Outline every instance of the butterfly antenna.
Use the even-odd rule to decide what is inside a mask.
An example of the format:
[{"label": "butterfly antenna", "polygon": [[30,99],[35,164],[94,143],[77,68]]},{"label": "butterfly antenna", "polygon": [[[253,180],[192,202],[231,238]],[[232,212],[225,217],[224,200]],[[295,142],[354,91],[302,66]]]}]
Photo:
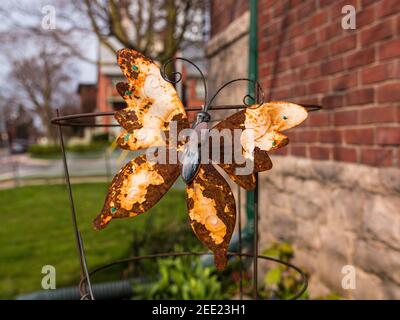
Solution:
[{"label": "butterfly antenna", "polygon": [[174,85],[180,82],[183,78],[183,76],[181,72],[177,71],[173,71],[170,73],[172,77],[168,77],[167,71],[167,67],[172,63],[178,60],[184,61],[188,63],[192,66],[199,72],[204,88],[204,103],[202,112],[203,111],[207,111],[208,109],[208,103],[207,105],[208,97],[208,88],[206,78],[204,74],[198,66],[192,61],[188,59],[181,57],[175,57],[166,61],[162,66],[161,71],[161,75],[164,80]]}]

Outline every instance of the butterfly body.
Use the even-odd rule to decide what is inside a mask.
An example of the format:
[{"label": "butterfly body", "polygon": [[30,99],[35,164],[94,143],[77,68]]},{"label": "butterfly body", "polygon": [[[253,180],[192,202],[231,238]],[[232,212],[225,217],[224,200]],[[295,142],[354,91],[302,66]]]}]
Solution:
[{"label": "butterfly body", "polygon": [[185,183],[188,184],[195,178],[198,172],[200,167],[201,157],[201,147],[196,144],[188,142],[184,147],[183,154],[181,162],[182,162],[181,175],[182,178]]},{"label": "butterfly body", "polygon": [[201,153],[202,143],[204,142],[205,138],[204,132],[207,132],[208,128],[208,124],[211,119],[211,117],[209,113],[202,111],[196,114],[196,120],[191,128],[193,129],[187,143],[185,144],[182,159],[182,165],[181,174],[182,178],[186,184],[189,184],[196,176],[199,170],[201,161]]},{"label": "butterfly body", "polygon": [[[117,112],[115,117],[124,130],[118,138],[117,143],[121,148],[134,151],[149,148],[155,148],[167,154],[167,159],[181,158],[179,161],[158,162],[144,154],[128,162],[114,178],[110,186],[103,208],[94,221],[94,228],[103,230],[113,218],[133,217],[144,213],[157,203],[181,175],[186,184],[186,198],[190,224],[195,234],[214,254],[216,268],[221,269],[226,267],[228,246],[234,230],[236,221],[236,212],[235,201],[231,188],[225,179],[216,169],[208,158],[202,160],[202,148],[210,143],[209,132],[214,130],[218,132],[226,131],[232,133],[236,130],[243,130],[239,145],[233,145],[231,151],[226,151],[225,140],[221,139],[217,150],[228,155],[238,150],[245,158],[246,162],[215,163],[236,183],[249,191],[255,188],[255,173],[271,169],[272,163],[266,152],[282,147],[288,143],[287,137],[279,132],[300,124],[306,119],[307,113],[302,106],[286,102],[272,102],[256,106],[237,112],[218,124],[210,131],[208,127],[211,117],[205,110],[198,113],[195,121],[191,128],[184,108],[172,84],[163,78],[157,65],[136,51],[124,48],[118,52],[118,62],[129,83],[117,83],[117,90],[127,103],[127,107]],[[188,138],[174,143],[173,127],[178,135],[186,129],[190,131]],[[250,172],[240,173],[249,163],[253,165]],[[180,152],[182,157],[172,157]]]}]

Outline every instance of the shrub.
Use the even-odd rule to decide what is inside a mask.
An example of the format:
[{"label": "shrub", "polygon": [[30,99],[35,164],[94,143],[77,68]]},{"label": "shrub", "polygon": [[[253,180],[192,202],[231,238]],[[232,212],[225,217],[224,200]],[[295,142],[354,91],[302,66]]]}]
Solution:
[{"label": "shrub", "polygon": [[[58,144],[53,144],[43,145],[35,144],[30,146],[28,150],[29,154],[33,157],[46,158],[55,158],[61,156],[61,148]],[[87,144],[80,144],[70,145],[66,146],[66,151],[76,153],[85,153],[96,152],[101,151],[107,147],[107,143],[98,141]]]},{"label": "shrub", "polygon": [[[296,271],[286,266],[280,264],[273,268],[269,268],[264,277],[264,287],[261,295],[265,298],[274,299],[288,299],[301,290],[303,284],[301,278]],[[262,254],[275,258],[280,259],[285,262],[291,262],[294,256],[294,249],[289,243],[284,242],[280,243],[274,243],[268,248]],[[308,292],[306,291],[301,298],[306,299],[308,298]]]},{"label": "shrub", "polygon": [[159,280],[153,283],[149,286],[144,286],[141,288],[135,285],[135,290],[138,294],[134,298],[154,299],[185,300],[197,300],[206,299],[210,300],[223,299],[224,297],[221,291],[221,285],[217,277],[213,272],[213,269],[209,267],[203,267],[198,257],[191,257],[188,256],[184,257],[159,259],[158,265],[160,276]]},{"label": "shrub", "polygon": [[107,133],[99,133],[101,134],[96,134],[92,136],[92,142],[108,142],[109,140],[109,134]]},{"label": "shrub", "polygon": [[106,143],[98,141],[96,142],[92,142],[88,144],[76,144],[67,146],[66,150],[71,152],[78,153],[84,153],[100,151],[104,149],[107,145],[107,143]]},{"label": "shrub", "polygon": [[31,156],[36,157],[50,157],[59,156],[61,152],[61,149],[59,145],[55,144],[50,144],[44,145],[34,144],[29,146],[28,151]]}]

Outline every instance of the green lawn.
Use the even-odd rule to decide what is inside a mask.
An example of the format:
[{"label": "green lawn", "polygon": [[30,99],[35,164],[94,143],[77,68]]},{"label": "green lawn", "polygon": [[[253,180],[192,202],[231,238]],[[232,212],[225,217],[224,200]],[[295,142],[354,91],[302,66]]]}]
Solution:
[{"label": "green lawn", "polygon": [[[0,191],[0,215],[1,219],[0,238],[0,298],[13,298],[19,294],[41,290],[42,265],[52,265],[56,267],[58,288],[77,284],[79,280],[79,266],[66,188],[62,185],[50,185],[48,186],[32,186]],[[197,244],[188,224],[183,191],[171,190],[149,213],[133,218],[112,221],[107,228],[99,232],[92,229],[91,221],[97,214],[103,203],[107,188],[106,184],[79,184],[73,186],[78,218],[78,223],[82,233],[87,253],[89,269],[116,259],[129,257],[135,250],[141,254],[172,250],[175,244],[180,244],[186,249]],[[117,280],[120,274],[106,273],[107,280]],[[135,240],[136,246],[131,245]]]}]

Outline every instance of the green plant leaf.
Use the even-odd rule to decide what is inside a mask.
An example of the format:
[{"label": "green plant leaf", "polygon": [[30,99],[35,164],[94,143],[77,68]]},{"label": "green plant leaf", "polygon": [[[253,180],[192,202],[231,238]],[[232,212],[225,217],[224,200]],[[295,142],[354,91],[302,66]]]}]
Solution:
[{"label": "green plant leaf", "polygon": [[264,281],[266,285],[276,285],[280,282],[281,278],[281,270],[277,268],[273,268],[275,269],[270,269],[265,276],[265,277]]}]

